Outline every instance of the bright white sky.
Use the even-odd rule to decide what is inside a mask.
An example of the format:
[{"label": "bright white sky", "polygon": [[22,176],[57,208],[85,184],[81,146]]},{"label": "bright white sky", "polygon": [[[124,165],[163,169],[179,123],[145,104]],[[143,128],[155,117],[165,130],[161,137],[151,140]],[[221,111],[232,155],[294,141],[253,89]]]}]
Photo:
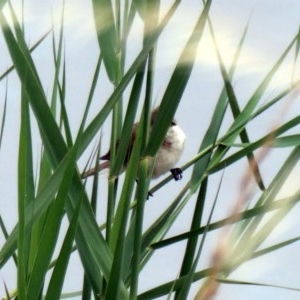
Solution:
[{"label": "bright white sky", "polygon": [[[238,98],[242,106],[266,74],[274,64],[297,32],[300,21],[300,8],[298,0],[250,0],[246,1],[234,0],[213,0],[210,14],[224,62],[229,66],[246,24],[250,21],[248,33],[234,81]],[[82,115],[82,109],[90,87],[90,83],[99,51],[93,25],[91,1],[75,0],[66,0],[65,17],[65,45],[67,61],[67,102],[71,111],[71,123],[75,131],[78,127],[78,120]],[[199,144],[205,132],[214,108],[215,102],[222,87],[222,81],[211,38],[207,30],[200,45],[197,61],[193,74],[178,110],[177,119],[186,132],[188,137],[184,154],[180,163],[184,163],[196,154]],[[17,213],[17,198],[16,179],[19,120],[19,86],[17,77],[13,72],[8,79],[8,109],[6,130],[0,155],[0,188],[2,197],[1,214],[10,230],[15,225]],[[173,20],[158,44],[157,71],[154,94],[156,99],[160,99],[172,72],[175,62],[188,35],[199,14],[200,9],[199,0],[183,0]],[[266,257],[249,262],[232,274],[232,278],[265,283],[299,287],[299,243]],[[54,0],[49,1],[27,0],[25,4],[25,27],[27,41],[32,44],[42,36],[51,26],[51,22],[59,23],[62,1]],[[153,263],[148,266],[143,273],[140,282],[143,290],[175,278],[179,272],[181,256],[184,250],[184,242],[172,247],[172,252],[159,249]],[[247,300],[260,299],[299,299],[299,293],[278,289],[240,286],[222,286],[215,299]],[[247,164],[242,162],[226,170],[214,219],[225,217],[231,210],[238,194],[240,180]],[[159,191],[147,205],[146,223],[155,220],[158,211],[162,211],[173,200],[167,195],[181,190],[190,174],[187,170],[181,183],[171,182],[163,191]],[[41,73],[45,89],[50,95],[53,76],[51,38],[48,38],[33,54],[38,69]],[[270,244],[299,235],[299,212],[295,209],[269,242]],[[258,138],[279,122],[278,117],[283,106],[279,105],[268,118],[260,118],[249,126],[250,138]],[[266,95],[266,101],[291,82],[291,76],[293,57],[289,58],[278,73]],[[272,152],[269,158],[263,163],[262,172],[268,183],[287,154],[281,150]],[[141,23],[138,19],[134,25],[129,46],[128,65],[141,48]],[[186,231],[189,226],[194,203],[189,203],[171,232],[170,236]],[[7,265],[0,274],[11,291],[15,286],[15,274],[12,270],[14,265]],[[211,253],[219,234],[209,237],[200,266],[204,267],[208,265]],[[64,291],[73,291],[79,287],[73,275],[79,263],[75,256]],[[0,36],[1,57],[0,62],[0,75],[11,64],[1,33]],[[112,90],[111,85],[98,87],[99,103],[94,104],[93,111],[96,113]],[[212,177],[209,187],[210,196],[206,203],[211,206],[221,174],[217,174]],[[298,97],[291,105],[288,116],[299,114]],[[0,108],[4,100],[6,82],[0,83]],[[109,135],[109,128],[107,124],[103,129],[103,141],[108,143]],[[290,194],[294,187],[294,181],[290,181],[285,188]],[[85,165],[88,155],[80,159],[80,168]],[[13,1],[14,7],[20,12],[20,1]],[[195,283],[191,298],[198,289],[201,284]],[[165,10],[173,1],[162,1]],[[37,142],[35,150],[38,156],[41,147]],[[3,286],[0,281],[0,296],[4,295]],[[100,178],[105,184],[106,174]],[[293,179],[298,178],[299,173],[295,172]],[[211,207],[206,207],[207,215]],[[296,69],[296,78],[300,77]]]}]

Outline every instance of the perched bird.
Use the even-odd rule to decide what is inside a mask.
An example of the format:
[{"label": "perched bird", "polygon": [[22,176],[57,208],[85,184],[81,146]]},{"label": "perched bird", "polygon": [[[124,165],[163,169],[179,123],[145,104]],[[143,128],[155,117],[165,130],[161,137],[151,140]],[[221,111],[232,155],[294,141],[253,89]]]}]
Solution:
[{"label": "perched bird", "polygon": [[[169,171],[173,174],[173,176],[176,181],[182,179],[182,172],[180,168],[174,168],[176,164],[179,160],[183,151],[186,136],[182,129],[178,126],[176,121],[174,119],[170,125],[165,138],[156,155],[155,160],[154,168],[153,169],[152,178],[156,178],[164,174]],[[106,161],[102,163],[96,168],[90,169],[82,174],[82,179],[92,175],[97,171],[100,171],[109,167],[110,159],[110,150],[109,152],[99,158]],[[131,139],[127,152],[124,163],[124,169],[125,169],[129,161],[137,131],[138,123],[135,123],[132,130]],[[152,127],[156,120],[157,113],[159,108],[155,108],[151,114],[151,119],[150,123],[151,127]],[[118,148],[117,144],[116,151]]]}]

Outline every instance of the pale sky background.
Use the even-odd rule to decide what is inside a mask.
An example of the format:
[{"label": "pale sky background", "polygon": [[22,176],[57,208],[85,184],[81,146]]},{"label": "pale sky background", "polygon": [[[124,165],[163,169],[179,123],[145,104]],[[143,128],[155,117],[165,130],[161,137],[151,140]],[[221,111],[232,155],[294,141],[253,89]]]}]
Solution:
[{"label": "pale sky background", "polygon": [[[250,19],[249,30],[236,73],[234,85],[241,107],[277,60],[296,33],[300,24],[300,9],[299,0],[247,0],[213,0],[210,14],[225,65],[229,67],[234,52],[246,25]],[[67,72],[67,105],[70,110],[71,125],[75,133],[78,128],[78,120],[82,115],[99,49],[95,35],[92,13],[91,1],[77,0],[66,0],[65,17],[65,41]],[[186,148],[179,164],[183,164],[196,154],[210,120],[215,103],[223,84],[210,35],[207,29],[200,44],[196,65],[177,113],[176,118],[187,134]],[[6,129],[0,155],[0,168],[1,214],[10,231],[15,226],[17,214],[17,185],[16,179],[19,123],[19,85],[17,76],[13,71],[8,78],[8,101]],[[157,71],[155,80],[154,97],[160,101],[182,47],[198,17],[201,6],[199,0],[182,0],[179,9],[158,43]],[[296,243],[272,254],[249,262],[237,269],[230,277],[241,280],[300,288],[300,265],[299,254],[300,244]],[[181,242],[165,250],[158,250],[153,261],[142,273],[140,281],[141,290],[145,290],[167,281],[175,279],[180,269],[181,258],[185,248],[185,243]],[[52,18],[56,24],[60,19],[62,1],[54,0],[49,1],[27,0],[25,4],[25,24],[26,38],[32,46],[51,26]],[[227,299],[237,300],[270,299],[274,300],[299,299],[300,292],[264,287],[252,287],[223,285],[214,299],[220,300]],[[226,216],[231,212],[240,188],[240,180],[246,170],[247,163],[244,160],[234,166],[226,169],[216,210],[212,220],[217,220]],[[299,96],[291,104],[286,115],[280,115],[284,106],[278,104],[267,117],[263,116],[249,124],[249,134],[251,139],[259,138],[279,122],[299,114]],[[151,222],[168,206],[174,197],[174,193],[179,192],[189,177],[191,170],[186,170],[182,182],[171,182],[154,196],[147,204],[146,209],[145,222]],[[45,90],[50,94],[52,88],[53,70],[51,37],[50,37],[35,51],[33,56],[39,72],[41,72]],[[300,227],[299,208],[296,206],[265,246],[290,238],[298,236]],[[281,68],[265,96],[266,101],[290,83],[293,57],[289,56]],[[262,163],[261,171],[268,184],[288,154],[284,149],[271,151],[266,160]],[[64,290],[69,292],[80,289],[82,276],[78,269],[79,262],[76,253],[72,259]],[[168,235],[172,236],[186,231],[189,227],[194,205],[194,198],[186,207]],[[141,48],[141,20],[136,20],[130,37],[128,65]],[[9,262],[0,273],[0,297],[4,296],[3,279],[11,291],[16,285],[14,266]],[[210,256],[218,239],[220,232],[208,236],[199,268],[209,266]],[[209,185],[209,199],[206,200],[205,217],[207,217],[214,198],[221,174],[217,173],[211,179]],[[93,110],[96,114],[112,91],[112,87],[108,84],[97,87],[100,102],[94,101]],[[0,37],[1,58],[0,63],[0,75],[11,65],[10,60],[1,32]],[[299,184],[299,166],[285,187],[286,193],[292,193]],[[0,113],[2,113],[6,84],[5,80],[0,83]],[[103,145],[109,144],[109,123],[103,127]],[[89,155],[89,151],[79,160],[79,167],[83,168]],[[193,297],[200,286],[201,282],[195,282],[189,300]],[[33,148],[38,156],[41,145],[35,141]],[[105,187],[107,172],[99,177]],[[14,8],[20,8],[21,1],[13,1]],[[172,1],[162,1],[163,6],[168,8]],[[99,212],[99,223],[104,215]],[[228,126],[232,118],[228,113]],[[297,69],[295,77],[299,79],[299,73]],[[1,234],[0,243],[4,242]],[[222,132],[226,130],[224,125]]]}]

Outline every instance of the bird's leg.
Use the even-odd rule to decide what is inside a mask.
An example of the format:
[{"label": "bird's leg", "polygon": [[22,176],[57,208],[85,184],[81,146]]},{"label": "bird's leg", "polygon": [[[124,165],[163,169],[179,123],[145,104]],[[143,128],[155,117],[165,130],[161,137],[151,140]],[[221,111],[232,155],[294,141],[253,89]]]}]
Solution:
[{"label": "bird's leg", "polygon": [[182,178],[182,173],[183,173],[181,169],[179,168],[174,168],[169,171],[172,173],[173,177],[175,180],[176,181],[181,180]]}]

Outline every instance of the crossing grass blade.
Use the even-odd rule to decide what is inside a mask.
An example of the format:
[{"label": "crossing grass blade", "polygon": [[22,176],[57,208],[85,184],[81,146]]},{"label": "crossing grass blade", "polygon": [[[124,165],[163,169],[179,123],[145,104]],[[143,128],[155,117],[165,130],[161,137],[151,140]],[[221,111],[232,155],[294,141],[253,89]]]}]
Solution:
[{"label": "crossing grass blade", "polygon": [[[170,281],[154,288],[139,294],[137,299],[141,300],[152,299],[168,295],[170,290],[174,289],[175,291],[181,289],[187,277],[185,276],[177,279],[173,281]],[[247,257],[247,258],[244,262],[260,257],[264,255],[283,248],[294,243],[299,241],[299,238],[294,238],[271,246],[257,251],[253,253],[251,257]],[[213,268],[207,268],[196,272],[193,277],[193,282],[198,281],[209,276],[213,274]]]},{"label": "crossing grass blade", "polygon": [[[228,99],[232,112],[234,118],[237,118],[241,113],[235,92],[231,83],[231,79],[224,65],[216,39],[213,31],[211,28],[212,36],[217,54],[219,64],[224,83],[225,88]],[[258,165],[256,161],[253,152],[246,155],[251,166],[251,170],[258,185],[263,191],[265,189],[264,185],[259,169]],[[244,127],[240,132],[240,137],[242,142],[248,143],[249,141],[247,130]]]},{"label": "crossing grass blade", "polygon": [[[245,210],[240,213],[234,214],[224,219],[211,223],[208,227],[208,231],[212,231],[223,227],[226,225],[230,225],[244,220],[249,218],[253,218],[255,216],[261,215],[274,210],[282,208],[285,206],[290,205],[293,201],[295,204],[300,201],[300,194],[295,194],[294,196],[288,197],[284,199],[276,200],[276,202],[264,204],[265,205],[255,206],[254,208]],[[149,246],[154,249],[158,249],[184,240],[189,238],[190,236],[203,234],[206,227],[202,225],[201,227],[185,233],[175,236],[169,238],[152,244]]]},{"label": "crossing grass blade", "polygon": [[[224,139],[225,143],[234,143],[237,136],[243,129],[246,124],[253,118],[252,114],[255,108],[260,101],[263,95],[275,74],[278,69],[283,62],[286,57],[289,53],[294,45],[297,39],[297,34],[292,40],[288,46],[275,64],[263,80],[250,98],[245,107],[234,121],[229,130],[230,134]],[[214,165],[221,160],[224,155],[225,155],[229,148],[221,145],[218,148],[213,157],[211,161],[211,165]],[[274,104],[274,102],[271,103]]]},{"label": "crossing grass blade", "polygon": [[169,82],[161,102],[159,111],[157,115],[156,121],[152,129],[148,144],[145,151],[146,156],[154,157],[158,150],[174,117],[175,113],[185,89],[193,68],[199,42],[200,42],[206,23],[210,7],[212,1],[207,0],[205,4],[202,12],[181,54],[175,69]]},{"label": "crossing grass blade", "polygon": [[[255,207],[267,203],[272,203],[276,201],[276,197],[279,191],[299,160],[300,158],[299,154],[300,149],[299,147],[295,147],[281,167],[276,175],[273,179],[268,188],[255,203]],[[272,226],[266,227],[266,230],[262,230],[258,233],[255,233],[256,228],[260,225],[263,219],[263,216],[257,216],[245,224],[241,229],[240,234],[240,238],[237,244],[237,248],[241,248],[242,242],[250,238],[254,240],[258,246],[263,239],[264,241],[264,236],[268,231],[269,233],[277,227],[274,224],[274,219],[270,218],[269,222],[270,222]],[[274,215],[278,217],[275,220],[275,224],[280,222],[287,213],[294,207],[294,203],[293,201],[285,208],[284,208]],[[254,247],[257,245],[251,245]],[[295,195],[297,196],[297,191]]]},{"label": "crossing grass blade", "polygon": [[[29,49],[30,53],[31,53],[37,48],[38,48],[41,43],[47,38],[50,33],[51,33],[52,29],[50,29]],[[10,66],[12,67],[8,67],[7,70],[0,75],[0,81],[1,81],[5,78],[14,70],[14,66]]]},{"label": "crossing grass blade", "polygon": [[299,124],[300,120],[300,118],[299,117],[295,117],[275,130],[271,132],[257,141],[253,142],[241,150],[229,156],[217,164],[212,166],[208,169],[209,173],[213,173],[218,171],[222,169],[226,166],[228,167],[229,166],[240,159],[246,156],[253,151],[259,148],[260,147],[267,146],[272,147],[273,141],[276,137],[291,129]]},{"label": "crossing grass blade", "polygon": [[76,139],[77,142],[77,139],[81,139],[81,133],[82,133],[86,123],[87,118],[92,102],[95,90],[99,76],[99,75],[101,69],[102,57],[100,54],[96,64],[95,69],[93,76],[93,78],[89,92],[89,93],[86,105],[82,119],[80,125],[79,129]]},{"label": "crossing grass blade", "polygon": [[[199,152],[210,146],[215,144],[217,139],[222,122],[227,108],[228,102],[225,85],[224,86],[219,97],[218,102],[216,106],[208,129],[204,137],[200,147]],[[198,187],[198,183],[201,179],[208,165],[212,152],[212,150],[204,157],[198,162],[194,165],[193,172],[191,180],[191,188],[194,189]],[[245,29],[241,38],[238,46],[232,63],[230,69],[228,73],[230,80],[233,78],[235,70],[238,64],[238,60],[245,40],[248,29],[249,23],[245,28]],[[212,23],[210,19],[208,19],[210,31],[213,36],[213,27]],[[217,44],[215,47],[218,52]]]}]

